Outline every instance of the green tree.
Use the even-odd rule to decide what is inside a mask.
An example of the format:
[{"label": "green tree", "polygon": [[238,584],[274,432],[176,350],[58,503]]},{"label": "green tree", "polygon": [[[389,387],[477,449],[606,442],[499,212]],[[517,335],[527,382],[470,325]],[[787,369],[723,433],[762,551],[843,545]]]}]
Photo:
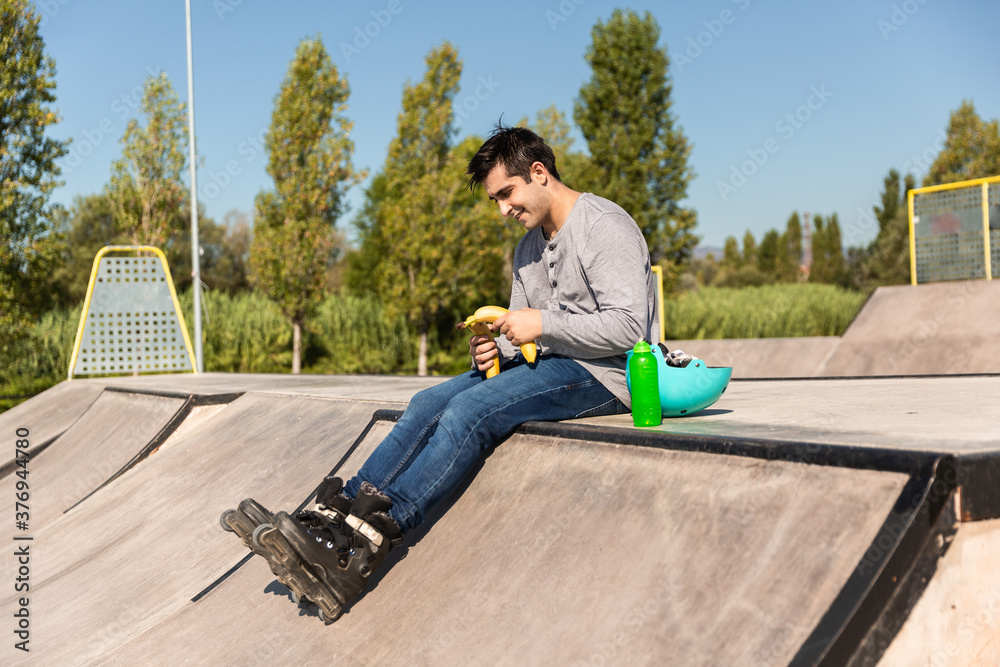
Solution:
[{"label": "green tree", "polygon": [[976,112],[972,102],[966,99],[950,117],[945,146],[936,158],[923,182],[924,186],[934,185],[1000,175],[1000,123],[997,119],[987,122],[982,120]]},{"label": "green tree", "polygon": [[325,292],[326,273],[336,246],[335,224],[344,210],[344,193],[364,176],[352,167],[353,142],[348,138],[352,123],[344,116],[350,91],[347,80],[339,73],[318,37],[300,42],[276,99],[265,146],[268,156],[267,172],[274,182],[274,190],[261,191],[256,197],[253,240],[250,251],[251,281],[275,301],[293,328],[292,373],[301,371],[302,327],[322,300]]},{"label": "green tree", "polygon": [[727,237],[724,245],[722,262],[718,266],[719,271],[713,278],[711,285],[715,287],[724,287],[739,288],[751,286],[758,286],[774,282],[774,276],[760,270],[758,263],[758,248],[752,233],[748,230],[744,237],[744,248],[741,254],[737,239],[733,236]]},{"label": "green tree", "polygon": [[57,113],[49,107],[55,100],[55,65],[53,59],[44,54],[44,42],[38,31],[40,17],[26,0],[0,0],[0,50],[3,66],[0,70],[0,354],[23,333],[30,318],[36,317],[51,305],[50,292],[42,287],[58,253],[58,245],[52,222],[56,207],[49,205],[50,192],[59,184],[60,170],[55,161],[66,153],[66,143],[46,137],[47,129],[58,121]]},{"label": "green tree", "polygon": [[837,214],[835,213],[825,220],[819,213],[814,216],[814,231],[812,235],[812,264],[809,277],[809,283],[843,284],[846,280],[845,263],[841,236]]},{"label": "green tree", "polygon": [[742,260],[737,239],[733,236],[729,236],[725,240],[723,252],[723,258],[720,264],[720,268],[734,270],[739,268],[742,264]]},{"label": "green tree", "polygon": [[68,211],[58,217],[58,229],[61,242],[59,260],[50,275],[50,288],[62,306],[73,306],[83,301],[96,254],[106,245],[127,243],[128,239],[115,224],[111,201],[105,192],[85,196],[76,195]]},{"label": "green tree", "polygon": [[778,256],[776,260],[776,268],[777,278],[782,282],[794,283],[798,281],[800,276],[800,267],[803,261],[802,244],[802,228],[800,219],[797,211],[792,213],[787,222],[785,232],[781,235],[778,250]]},{"label": "green tree", "polygon": [[452,148],[453,100],[457,92],[462,66],[455,48],[446,42],[427,54],[425,75],[421,82],[404,86],[401,111],[397,121],[397,134],[391,142],[381,177],[374,180],[366,204],[372,208],[365,220],[365,243],[379,252],[365,251],[372,268],[371,279],[385,303],[387,318],[402,313],[419,334],[418,375],[426,375],[429,334],[443,316],[453,320],[480,299],[507,301],[510,286],[501,279],[506,252],[503,237],[511,237],[500,225],[514,225],[509,219],[501,219],[485,199],[466,189],[465,168],[482,141],[472,136]]},{"label": "green tree", "polygon": [[762,239],[758,251],[758,268],[764,275],[777,276],[777,263],[780,249],[782,248],[781,237],[777,231],[773,229],[767,231]]},{"label": "green tree", "polygon": [[122,157],[112,164],[111,180],[106,188],[116,223],[132,244],[162,248],[170,237],[187,193],[181,176],[186,163],[187,142],[185,105],[180,103],[166,73],[146,78],[140,109],[146,118],[146,127],[141,127],[137,119],[130,119],[122,139]]},{"label": "green tree", "polygon": [[909,174],[901,181],[899,172],[892,168],[885,178],[883,190],[880,196],[881,206],[872,207],[879,224],[878,234],[863,254],[859,274],[852,278],[856,286],[864,288],[882,285],[907,284],[910,280],[909,229],[908,213],[906,204],[908,191],[915,187],[916,182],[913,175]]},{"label": "green tree", "polygon": [[743,266],[757,267],[757,244],[753,234],[749,229],[744,236],[743,245],[742,260]]},{"label": "green tree", "polygon": [[[895,218],[901,209],[905,208],[905,193],[900,193],[900,173],[893,167],[883,181],[883,190],[880,196],[881,206],[874,206],[873,211],[879,224],[880,233],[889,222]],[[909,180],[913,177],[908,175]]]},{"label": "green tree", "polygon": [[389,239],[385,238],[378,225],[378,212],[383,203],[389,195],[388,182],[384,172],[380,171],[373,176],[364,192],[363,204],[351,222],[355,230],[358,246],[347,253],[346,285],[351,293],[363,296],[378,296],[378,286],[372,279],[379,264],[386,255],[390,247]]},{"label": "green tree", "polygon": [[660,28],[648,10],[642,17],[630,10],[616,9],[606,23],[599,21],[592,30],[592,43],[585,54],[592,71],[591,79],[582,87],[574,108],[574,117],[586,140],[597,178],[583,185],[589,189],[618,203],[634,218],[646,238],[653,262],[663,265],[668,282],[679,275],[682,266],[687,263],[698,238],[692,233],[696,225],[696,212],[681,205],[693,174],[688,162],[691,147],[671,112],[671,84],[668,77],[669,59],[665,48],[658,47]]},{"label": "green tree", "polygon": [[[242,220],[231,225],[218,223],[211,217],[207,215],[203,204],[199,204],[199,216],[200,278],[206,288],[230,293],[249,290],[248,260],[251,237],[249,222],[245,214],[241,214]],[[185,223],[191,219],[189,201],[185,201],[183,208],[179,211],[175,225],[177,230],[168,242],[165,251],[177,290],[185,290],[191,287],[193,278],[190,225]]]}]

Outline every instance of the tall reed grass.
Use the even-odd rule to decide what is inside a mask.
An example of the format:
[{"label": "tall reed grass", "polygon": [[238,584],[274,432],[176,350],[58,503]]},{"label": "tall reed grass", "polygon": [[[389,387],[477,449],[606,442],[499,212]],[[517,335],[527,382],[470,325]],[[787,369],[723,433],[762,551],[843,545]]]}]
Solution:
[{"label": "tall reed grass", "polygon": [[702,339],[831,336],[841,335],[865,301],[866,295],[831,285],[815,284],[777,284],[757,287],[733,288],[710,287],[684,293],[665,303],[666,334],[668,339]]}]

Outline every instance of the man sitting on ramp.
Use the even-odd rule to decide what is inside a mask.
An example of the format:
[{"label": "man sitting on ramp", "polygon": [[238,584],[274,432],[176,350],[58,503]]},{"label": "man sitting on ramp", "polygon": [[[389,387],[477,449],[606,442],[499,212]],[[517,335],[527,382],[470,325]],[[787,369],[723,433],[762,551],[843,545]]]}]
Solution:
[{"label": "man sitting on ramp", "polygon": [[[276,577],[292,591],[293,598],[315,601],[325,622],[336,620],[345,605],[360,593],[391,547],[399,545],[404,534],[420,525],[432,509],[458,487],[484,453],[529,420],[560,420],[628,412],[630,404],[625,378],[626,354],[640,338],[656,344],[659,332],[653,278],[647,245],[636,223],[619,205],[593,194],[577,192],[560,181],[552,149],[531,130],[498,125],[468,164],[469,188],[482,187],[504,216],[515,218],[526,230],[515,251],[513,285],[509,310],[488,326],[503,336],[476,335],[469,339],[473,370],[416,394],[393,429],[346,485],[338,477],[326,477],[317,490],[317,508],[291,516],[283,511],[273,514],[249,498],[222,516],[223,526],[238,533],[256,553],[266,558]],[[536,341],[539,357],[531,364],[516,347]],[[486,377],[496,358],[502,372]]]}]

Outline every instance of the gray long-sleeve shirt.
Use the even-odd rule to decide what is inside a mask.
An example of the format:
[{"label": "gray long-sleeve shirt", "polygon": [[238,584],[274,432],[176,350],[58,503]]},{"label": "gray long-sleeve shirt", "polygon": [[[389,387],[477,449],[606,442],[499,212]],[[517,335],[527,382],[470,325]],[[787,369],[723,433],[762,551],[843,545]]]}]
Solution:
[{"label": "gray long-sleeve shirt", "polygon": [[[659,329],[654,282],[647,245],[638,227],[626,211],[613,202],[589,193],[579,196],[562,228],[547,242],[540,227],[526,233],[515,250],[513,283],[510,310],[528,307],[542,310],[543,333],[538,341],[540,354],[559,354],[575,359],[617,397],[630,407],[630,400],[625,381],[626,352],[640,339],[658,343]],[[518,350],[504,337],[498,336],[497,341],[503,358],[513,358]]]}]

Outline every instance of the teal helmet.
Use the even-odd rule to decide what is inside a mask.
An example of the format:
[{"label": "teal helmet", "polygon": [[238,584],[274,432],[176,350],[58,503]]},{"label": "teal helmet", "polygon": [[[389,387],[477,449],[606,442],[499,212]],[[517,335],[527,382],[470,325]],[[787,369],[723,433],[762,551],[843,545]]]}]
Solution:
[{"label": "teal helmet", "polygon": [[[732,375],[732,367],[708,367],[703,360],[695,359],[691,361],[684,367],[671,366],[666,363],[662,344],[652,346],[652,352],[657,361],[657,369],[660,400],[663,417],[687,416],[711,406],[722,396],[727,387]],[[626,364],[626,382],[630,392],[632,387]],[[628,351],[626,357],[631,358],[632,351]]]}]

